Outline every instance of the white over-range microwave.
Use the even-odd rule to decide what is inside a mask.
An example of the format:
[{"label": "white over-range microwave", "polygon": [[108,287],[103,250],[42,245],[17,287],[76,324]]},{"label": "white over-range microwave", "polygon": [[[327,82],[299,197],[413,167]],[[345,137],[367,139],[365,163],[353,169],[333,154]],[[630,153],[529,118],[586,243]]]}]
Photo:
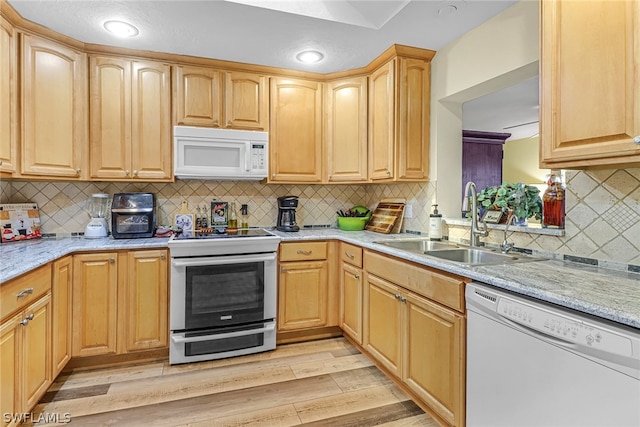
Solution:
[{"label": "white over-range microwave", "polygon": [[174,126],[174,174],[176,178],[187,179],[242,180],[260,180],[266,178],[268,173],[268,133],[260,131],[251,131],[179,126]]}]

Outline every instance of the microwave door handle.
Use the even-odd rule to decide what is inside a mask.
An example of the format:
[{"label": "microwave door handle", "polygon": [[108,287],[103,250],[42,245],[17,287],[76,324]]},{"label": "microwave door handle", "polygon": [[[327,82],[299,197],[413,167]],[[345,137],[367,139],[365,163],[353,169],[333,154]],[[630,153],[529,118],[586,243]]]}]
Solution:
[{"label": "microwave door handle", "polygon": [[235,264],[253,262],[264,262],[275,261],[276,257],[276,253],[271,253],[267,254],[248,255],[238,256],[229,256],[200,258],[174,259],[171,264],[176,267],[184,267],[203,266],[216,265]]},{"label": "microwave door handle", "polygon": [[178,344],[184,343],[188,343],[217,340],[230,338],[251,335],[258,333],[265,332],[269,332],[275,330],[275,322],[274,322],[262,328],[239,331],[226,333],[191,337],[187,337],[172,335],[171,337],[172,341]]}]

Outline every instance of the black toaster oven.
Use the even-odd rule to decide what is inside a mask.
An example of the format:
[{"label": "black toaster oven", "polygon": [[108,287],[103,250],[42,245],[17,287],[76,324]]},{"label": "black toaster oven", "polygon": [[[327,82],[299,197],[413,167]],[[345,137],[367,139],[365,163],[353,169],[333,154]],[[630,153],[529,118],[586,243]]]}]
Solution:
[{"label": "black toaster oven", "polygon": [[112,235],[115,239],[138,238],[144,238],[153,237],[155,233],[156,223],[155,211],[156,205],[154,193],[115,193],[113,199],[111,209]]}]

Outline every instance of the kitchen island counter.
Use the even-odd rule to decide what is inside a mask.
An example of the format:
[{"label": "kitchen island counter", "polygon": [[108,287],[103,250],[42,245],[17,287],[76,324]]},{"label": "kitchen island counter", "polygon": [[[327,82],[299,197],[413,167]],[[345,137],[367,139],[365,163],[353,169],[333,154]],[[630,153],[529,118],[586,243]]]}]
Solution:
[{"label": "kitchen island counter", "polygon": [[[640,330],[640,273],[607,269],[579,263],[556,260],[551,260],[503,265],[476,266],[471,267],[386,246],[374,242],[391,239],[420,238],[412,234],[400,234],[388,235],[367,231],[344,231],[336,229],[310,229],[292,233],[272,231],[284,241],[325,240],[334,239],[357,245],[406,260],[459,275],[503,289],[599,317],[635,328]],[[168,238],[129,239],[114,239],[110,237],[101,239],[70,238],[62,239],[49,239],[0,245],[0,282],[4,283],[39,266],[71,253],[92,251],[141,249],[167,247]]]}]

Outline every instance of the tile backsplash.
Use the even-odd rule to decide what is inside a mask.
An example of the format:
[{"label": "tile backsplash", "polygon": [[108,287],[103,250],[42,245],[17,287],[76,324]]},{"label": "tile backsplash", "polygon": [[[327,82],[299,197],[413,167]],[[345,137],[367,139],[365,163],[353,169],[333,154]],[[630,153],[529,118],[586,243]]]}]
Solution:
[{"label": "tile backsplash", "polygon": [[[373,209],[382,198],[406,198],[413,209],[412,218],[405,218],[403,229],[427,233],[429,216],[436,189],[436,182],[365,185],[278,185],[247,182],[180,180],[173,183],[137,183],[4,181],[0,182],[0,203],[35,202],[39,205],[43,232],[66,235],[83,231],[89,217],[84,208],[84,203],[90,194],[98,192],[112,193],[125,192],[152,192],[156,194],[159,224],[171,224],[175,213],[180,209],[182,201],[186,200],[190,209],[209,204],[212,200],[235,201],[237,205],[248,204],[250,226],[270,227],[275,225],[277,216],[276,197],[296,194],[300,199],[297,220],[302,226],[336,226],[336,211],[356,205],[364,205]],[[512,238],[518,247],[593,258],[605,261],[640,264],[640,168],[627,169],[584,171],[567,171],[566,229],[563,237],[513,232]],[[463,238],[468,231],[463,228],[449,227],[450,238]],[[501,240],[503,233],[492,233],[491,240]]]}]

